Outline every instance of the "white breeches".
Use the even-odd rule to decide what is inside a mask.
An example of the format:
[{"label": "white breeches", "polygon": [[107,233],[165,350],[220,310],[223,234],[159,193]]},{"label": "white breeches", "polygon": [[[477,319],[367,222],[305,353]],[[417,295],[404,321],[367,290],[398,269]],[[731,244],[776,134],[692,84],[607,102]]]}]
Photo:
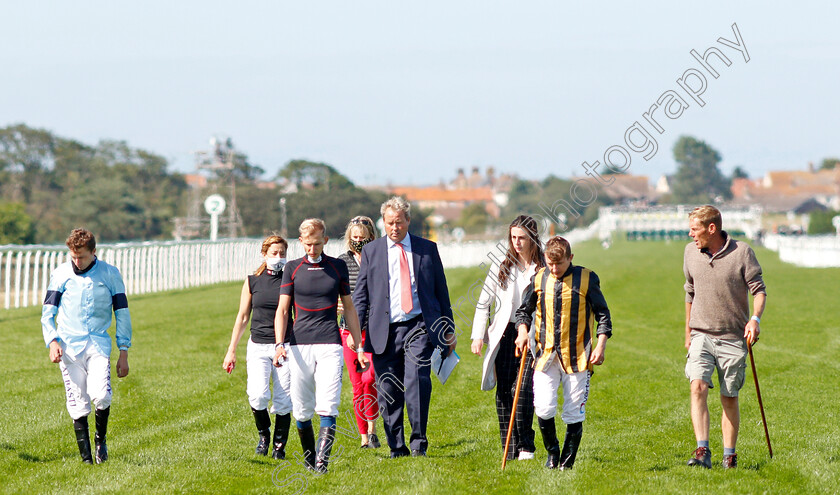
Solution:
[{"label": "white breeches", "polygon": [[[246,360],[247,366],[247,394],[251,407],[256,410],[267,409],[270,401],[271,405],[270,414],[286,415],[292,411],[292,403],[290,393],[290,373],[289,366],[285,365],[278,368],[274,366],[273,361],[275,350],[275,344],[258,344],[248,339]],[[289,347],[286,343],[286,351],[289,352]]]},{"label": "white breeches", "polygon": [[559,359],[554,359],[544,372],[534,371],[534,397],[535,413],[539,418],[546,419],[555,417],[557,410],[557,396],[558,388],[562,383],[563,393],[563,401],[562,420],[567,424],[582,422],[585,418],[585,407],[589,391],[590,375],[589,371],[585,371],[569,374],[562,369]]},{"label": "white breeches", "polygon": [[287,362],[291,369],[291,393],[293,405],[293,415],[296,420],[302,422],[312,419],[314,412],[321,416],[337,416],[341,390],[343,366],[343,353],[341,344],[290,345],[291,355]]},{"label": "white breeches", "polygon": [[95,405],[96,409],[105,409],[110,406],[112,397],[110,382],[110,362],[109,357],[97,351],[95,347],[89,341],[84,350],[74,358],[70,357],[66,352],[62,355],[59,365],[62,373],[66,394],[67,409],[72,419],[76,420],[91,414],[91,400]]}]

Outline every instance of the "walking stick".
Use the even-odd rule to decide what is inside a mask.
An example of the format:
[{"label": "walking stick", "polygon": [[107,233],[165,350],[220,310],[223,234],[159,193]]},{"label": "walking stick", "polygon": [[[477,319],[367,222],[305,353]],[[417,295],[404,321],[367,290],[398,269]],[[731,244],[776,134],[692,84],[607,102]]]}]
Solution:
[{"label": "walking stick", "polygon": [[756,371],[752,349],[752,345],[748,342],[748,350],[754,378],[758,400],[766,439],[770,458],[773,458],[773,453],[764,410]]},{"label": "walking stick", "polygon": [[515,420],[516,409],[520,393],[522,379],[525,367],[528,349],[526,349],[522,352],[522,356],[518,373],[510,420],[509,423],[505,443],[501,469],[505,469],[508,451]]}]

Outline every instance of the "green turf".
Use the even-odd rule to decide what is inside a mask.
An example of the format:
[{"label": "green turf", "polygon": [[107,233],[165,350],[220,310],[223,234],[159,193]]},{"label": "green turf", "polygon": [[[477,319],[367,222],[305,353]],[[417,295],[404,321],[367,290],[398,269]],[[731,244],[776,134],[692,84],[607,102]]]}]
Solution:
[{"label": "green turf", "polygon": [[[238,304],[240,283],[129,298],[135,331],[128,378],[113,380],[114,396],[109,434],[110,461],[103,466],[84,466],[79,460],[57,366],[49,362],[41,337],[38,308],[0,311],[0,491],[8,493],[126,493],[215,492],[293,493],[297,490],[308,493],[840,493],[840,361],[840,319],[836,311],[840,269],[799,269],[780,262],[773,252],[757,250],[770,294],[755,355],[775,456],[769,459],[751,373],[742,392],[742,424],[738,447],[740,469],[725,472],[720,466],[721,447],[717,388],[710,395],[714,468],[710,471],[684,466],[694,444],[688,412],[688,384],[684,380],[682,242],[618,242],[605,252],[594,242],[575,247],[575,261],[598,272],[612,312],[615,334],[607,346],[606,362],[594,375],[581,450],[573,472],[550,472],[542,467],[546,455],[538,433],[537,461],[511,462],[503,473],[493,393],[479,391],[480,359],[469,353],[469,328],[460,328],[459,351],[463,360],[446,387],[434,380],[427,459],[388,459],[388,449],[359,450],[358,439],[340,435],[329,475],[313,477],[292,461],[280,462],[253,455],[256,432],[245,394],[244,341],[239,348],[240,365],[231,377],[220,369]],[[451,293],[455,300],[483,276],[479,268],[448,271]],[[342,414],[350,411],[350,386],[346,378],[342,395]],[[295,435],[290,438],[289,454],[300,449]],[[355,428],[344,414],[338,426]]]}]

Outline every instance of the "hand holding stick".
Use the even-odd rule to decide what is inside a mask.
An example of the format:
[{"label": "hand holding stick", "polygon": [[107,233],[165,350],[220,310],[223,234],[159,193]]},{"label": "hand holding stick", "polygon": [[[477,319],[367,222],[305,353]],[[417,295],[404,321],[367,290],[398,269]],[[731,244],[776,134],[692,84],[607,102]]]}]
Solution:
[{"label": "hand holding stick", "polygon": [[516,409],[520,394],[522,379],[526,363],[527,354],[527,350],[521,353],[521,360],[519,369],[517,379],[511,414],[507,432],[505,444],[502,461],[502,470],[505,469],[509,446],[515,421]]}]

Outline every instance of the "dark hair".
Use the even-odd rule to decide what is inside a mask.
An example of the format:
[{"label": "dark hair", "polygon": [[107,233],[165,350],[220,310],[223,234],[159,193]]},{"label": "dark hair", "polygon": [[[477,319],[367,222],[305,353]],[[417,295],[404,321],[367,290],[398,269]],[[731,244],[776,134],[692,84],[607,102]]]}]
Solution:
[{"label": "dark hair", "polygon": [[523,229],[528,235],[530,243],[530,252],[525,255],[529,262],[534,263],[539,267],[544,266],[543,253],[538,234],[537,222],[531,217],[527,215],[520,215],[511,222],[508,231],[508,246],[505,258],[500,267],[499,274],[499,284],[502,289],[506,289],[512,267],[518,261],[518,257],[513,247],[511,232],[512,228],[517,227]]}]

